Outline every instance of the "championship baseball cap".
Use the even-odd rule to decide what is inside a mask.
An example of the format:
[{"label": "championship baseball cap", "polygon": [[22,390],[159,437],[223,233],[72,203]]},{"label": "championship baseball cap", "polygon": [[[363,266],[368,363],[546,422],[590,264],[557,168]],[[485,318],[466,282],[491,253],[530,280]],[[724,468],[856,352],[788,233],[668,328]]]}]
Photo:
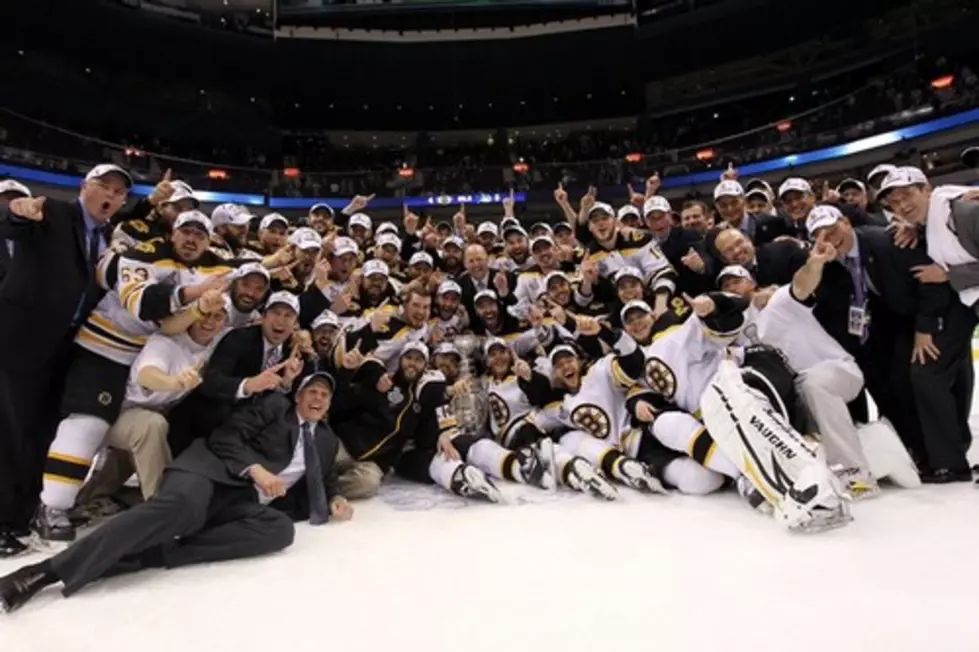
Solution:
[{"label": "championship baseball cap", "polygon": [[379,236],[379,235],[383,234],[388,233],[394,234],[396,237],[399,233],[399,229],[394,223],[390,222],[383,222],[376,228],[375,235]]},{"label": "championship baseball cap", "polygon": [[744,267],[740,265],[728,265],[722,269],[717,278],[717,284],[719,288],[722,284],[724,279],[728,277],[733,277],[745,279],[751,279],[753,278],[750,272]]},{"label": "championship baseball cap", "polygon": [[569,355],[577,357],[579,355],[572,346],[566,344],[562,344],[555,347],[549,352],[548,358],[552,365],[556,362],[557,358],[563,355]]},{"label": "championship baseball cap", "polygon": [[616,216],[619,221],[622,221],[628,217],[631,216],[638,218],[641,218],[640,210],[631,204],[627,204],[619,208]]},{"label": "championship baseball cap", "polygon": [[781,200],[788,192],[796,191],[804,193],[813,194],[812,188],[808,181],[804,179],[796,177],[790,177],[783,182],[779,187],[778,196]]},{"label": "championship baseball cap", "polygon": [[616,284],[624,278],[633,278],[642,282],[643,278],[642,272],[638,268],[631,266],[627,266],[621,268],[614,273],[613,280]]},{"label": "championship baseball cap", "polygon": [[434,261],[431,255],[426,252],[416,252],[411,257],[409,261],[409,266],[412,266],[422,264],[427,265],[430,267],[434,267]]},{"label": "championship baseball cap", "polygon": [[268,282],[270,282],[271,278],[270,272],[259,262],[248,262],[236,268],[230,276],[231,280],[236,280],[253,274],[257,274],[263,277]]},{"label": "championship baseball cap", "polygon": [[362,276],[365,278],[372,275],[379,274],[388,277],[390,273],[389,267],[384,261],[377,259],[373,259],[365,262],[362,268]]},{"label": "championship baseball cap", "polygon": [[356,254],[359,252],[359,248],[355,241],[347,237],[338,237],[334,240],[333,255],[338,257],[347,254]]},{"label": "championship baseball cap", "polygon": [[557,278],[561,278],[570,283],[570,278],[563,272],[559,270],[555,270],[545,275],[543,280],[543,284],[545,288],[549,287],[551,281]]},{"label": "championship baseball cap", "polygon": [[465,248],[465,243],[460,237],[453,235],[445,240],[442,245],[444,251],[447,246],[452,245],[456,247],[461,250]]},{"label": "championship baseball cap", "polygon": [[404,344],[399,357],[402,357],[412,351],[420,353],[427,362],[429,359],[429,348],[422,341],[409,341]]},{"label": "championship baseball cap", "polygon": [[501,219],[499,226],[501,230],[507,227],[512,225],[519,226],[520,224],[518,219],[514,217],[505,217]]},{"label": "championship baseball cap", "polygon": [[713,195],[715,202],[720,198],[730,196],[739,197],[743,197],[745,193],[744,189],[740,183],[736,181],[728,179],[722,181],[714,188]]},{"label": "championship baseball cap", "polygon": [[458,348],[451,342],[442,342],[434,349],[434,355],[455,355],[461,359],[462,355]]},{"label": "championship baseball cap", "polygon": [[437,296],[441,296],[448,293],[453,292],[461,296],[462,294],[462,288],[458,283],[452,280],[444,280],[439,285],[436,292]]},{"label": "championship baseball cap", "polygon": [[517,223],[510,223],[503,227],[502,234],[503,238],[506,238],[508,235],[516,233],[521,235],[526,238],[530,237],[529,236],[526,230],[521,226]]},{"label": "championship baseball cap", "polygon": [[215,207],[212,211],[211,216],[211,220],[214,227],[229,224],[239,226],[246,225],[250,223],[252,217],[244,207],[231,203],[224,203]]},{"label": "championship baseball cap", "polygon": [[975,168],[979,167],[979,147],[971,146],[963,150],[960,155],[960,158],[963,164],[971,168]]},{"label": "championship baseball cap", "polygon": [[772,195],[765,189],[757,186],[746,191],[745,198],[754,197],[759,197],[768,202],[772,202]]},{"label": "championship baseball cap", "polygon": [[279,291],[271,294],[267,300],[265,308],[267,310],[276,305],[285,305],[289,307],[298,314],[300,311],[300,306],[298,298],[295,294],[287,291]]},{"label": "championship baseball cap", "polygon": [[356,213],[350,217],[348,224],[348,228],[359,226],[371,231],[373,225],[370,217],[363,213]]},{"label": "championship baseball cap", "polygon": [[591,218],[592,215],[601,212],[610,216],[616,216],[616,212],[610,204],[603,202],[598,202],[596,201],[587,213],[587,218]]},{"label": "championship baseball cap", "polygon": [[553,226],[553,230],[556,234],[558,230],[568,231],[569,232],[573,232],[572,226],[566,221],[561,221]]},{"label": "championship baseball cap", "polygon": [[133,182],[132,178],[129,172],[120,166],[113,164],[99,164],[90,169],[83,180],[87,181],[100,179],[110,174],[115,173],[123,177],[126,185],[127,189],[132,188]]},{"label": "championship baseball cap", "polygon": [[203,213],[197,210],[185,211],[179,214],[176,219],[173,226],[174,230],[178,230],[188,225],[197,225],[210,234],[212,233],[212,224],[209,218]]},{"label": "championship baseball cap", "polygon": [[644,202],[643,209],[643,214],[645,215],[655,211],[660,211],[669,213],[673,210],[668,200],[664,197],[658,195],[649,198]]},{"label": "championship baseball cap", "polygon": [[829,205],[822,204],[814,207],[810,212],[806,220],[806,227],[810,236],[813,236],[817,230],[831,226],[843,219],[843,215],[836,207]]},{"label": "championship baseball cap", "polygon": [[530,233],[534,233],[539,230],[540,230],[547,234],[552,234],[553,232],[551,225],[545,222],[537,222],[532,225],[530,229]]},{"label": "championship baseball cap", "polygon": [[866,191],[866,185],[860,180],[851,177],[842,180],[836,188],[837,192],[841,193],[847,189],[854,188],[864,192]]},{"label": "championship baseball cap", "polygon": [[878,181],[882,181],[889,173],[897,169],[897,166],[890,164],[879,164],[873,168],[867,176],[867,181],[871,186],[875,186],[879,185],[874,183],[875,179]]},{"label": "championship baseball cap", "polygon": [[196,209],[200,204],[200,201],[189,186],[183,185],[185,186],[175,186],[172,194],[165,200],[161,203],[176,203],[186,199],[190,199]]},{"label": "championship baseball cap", "polygon": [[479,224],[476,231],[477,235],[481,235],[487,233],[491,234],[495,237],[497,237],[499,233],[498,227],[492,222],[487,221]]},{"label": "championship baseball cap", "polygon": [[331,219],[335,214],[334,209],[327,204],[323,203],[316,203],[310,207],[308,212],[310,215],[314,213],[322,211],[329,213]]},{"label": "championship baseball cap", "polygon": [[548,235],[545,235],[533,238],[530,243],[530,250],[533,251],[537,248],[538,245],[543,243],[548,244],[553,247],[555,245],[554,241],[552,237]]},{"label": "championship baseball cap", "polygon": [[288,237],[288,243],[295,246],[300,249],[307,250],[322,249],[322,238],[316,231],[308,227],[300,227]]},{"label": "championship baseball cap", "polygon": [[16,193],[24,197],[32,198],[32,193],[24,184],[12,179],[6,179],[0,182],[0,195],[10,193]]},{"label": "championship baseball cap", "polygon": [[331,394],[335,389],[335,381],[332,375],[323,371],[317,371],[306,376],[301,380],[298,386],[297,393],[302,392],[307,386],[315,381],[321,381],[326,383],[330,388]]},{"label": "championship baseball cap", "polygon": [[314,331],[322,327],[327,326],[336,328],[340,328],[340,324],[338,316],[330,310],[324,310],[321,314],[316,317],[311,324],[311,329]]},{"label": "championship baseball cap", "polygon": [[762,190],[766,193],[770,201],[775,195],[774,190],[768,182],[760,178],[751,178],[744,185],[745,193],[747,196],[753,190]]},{"label": "championship baseball cap", "polygon": [[259,229],[264,230],[269,228],[278,223],[285,227],[288,227],[289,223],[287,218],[278,213],[271,213],[264,216],[260,222]]},{"label": "championship baseball cap", "polygon": [[497,337],[488,337],[484,343],[483,349],[484,355],[488,355],[488,354],[492,348],[499,347],[506,349],[508,348],[507,342],[503,338]]},{"label": "championship baseball cap", "polygon": [[634,310],[640,310],[650,315],[654,314],[652,309],[644,300],[631,300],[624,305],[620,312],[620,317],[624,323],[628,313]]},{"label": "championship baseball cap", "polygon": [[395,247],[400,252],[402,245],[401,239],[393,233],[389,232],[385,232],[376,237],[375,242],[378,247],[388,246],[389,245]]},{"label": "championship baseball cap", "polygon": [[478,303],[481,299],[487,298],[492,300],[495,302],[499,301],[497,293],[493,290],[489,289],[485,289],[476,293],[473,300],[474,305]]},{"label": "championship baseball cap", "polygon": [[889,172],[880,185],[879,192],[883,194],[890,190],[900,187],[906,187],[914,185],[928,185],[928,181],[927,177],[919,168],[910,166],[903,166]]}]

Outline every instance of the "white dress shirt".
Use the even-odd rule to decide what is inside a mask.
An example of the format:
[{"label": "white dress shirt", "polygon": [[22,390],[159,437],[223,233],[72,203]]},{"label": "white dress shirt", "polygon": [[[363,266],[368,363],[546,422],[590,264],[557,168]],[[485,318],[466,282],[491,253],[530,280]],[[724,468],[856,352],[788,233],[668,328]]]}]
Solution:
[{"label": "white dress shirt", "polygon": [[[297,411],[296,415],[298,424],[299,433],[292,458],[286,467],[276,476],[284,482],[286,492],[293,487],[305,473],[305,459],[302,432],[303,424],[309,423],[311,430],[311,434],[315,435],[315,425],[303,419]],[[256,489],[261,504],[268,504],[275,499],[265,494],[256,484]]]}]

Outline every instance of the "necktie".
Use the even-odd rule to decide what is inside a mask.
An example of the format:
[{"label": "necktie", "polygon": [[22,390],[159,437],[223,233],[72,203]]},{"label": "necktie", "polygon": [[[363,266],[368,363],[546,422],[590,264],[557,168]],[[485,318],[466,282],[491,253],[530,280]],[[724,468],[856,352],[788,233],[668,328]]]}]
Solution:
[{"label": "necktie", "polygon": [[94,267],[98,260],[104,231],[103,227],[94,227],[89,234],[88,249],[88,261],[90,266]]},{"label": "necktie", "polygon": [[305,467],[305,474],[309,503],[309,524],[318,525],[325,523],[329,520],[329,507],[323,482],[322,471],[311,428],[309,423],[304,423],[301,428]]},{"label": "necktie", "polygon": [[267,352],[265,362],[264,369],[268,369],[274,366],[280,362],[281,355],[280,354],[279,347],[274,347]]}]

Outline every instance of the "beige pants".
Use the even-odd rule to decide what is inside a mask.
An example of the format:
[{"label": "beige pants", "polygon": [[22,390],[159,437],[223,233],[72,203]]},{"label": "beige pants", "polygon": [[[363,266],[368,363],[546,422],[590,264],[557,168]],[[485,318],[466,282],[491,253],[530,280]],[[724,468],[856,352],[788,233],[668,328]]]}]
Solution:
[{"label": "beige pants", "polygon": [[336,460],[340,493],[348,499],[360,499],[372,497],[378,492],[383,476],[381,469],[372,462],[359,462],[353,459],[345,449],[342,443],[340,443]]},{"label": "beige pants", "polygon": [[134,471],[138,476],[143,499],[147,500],[155,494],[162,480],[164,471],[172,459],[167,439],[169,425],[163,414],[140,408],[130,408],[123,411],[108,432],[107,443],[108,449],[104,465],[86,484],[78,498],[78,504],[85,505],[97,498],[112,496],[121,488]]}]

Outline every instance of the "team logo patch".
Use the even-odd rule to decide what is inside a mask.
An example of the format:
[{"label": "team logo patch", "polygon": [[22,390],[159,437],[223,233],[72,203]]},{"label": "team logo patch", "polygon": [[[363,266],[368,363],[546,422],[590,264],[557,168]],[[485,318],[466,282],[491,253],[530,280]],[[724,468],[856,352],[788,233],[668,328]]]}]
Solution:
[{"label": "team logo patch", "polygon": [[674,397],[677,387],[676,378],[672,370],[661,359],[654,357],[647,362],[645,370],[648,384],[655,391],[670,399]]},{"label": "team logo patch", "polygon": [[509,410],[505,401],[495,393],[491,393],[488,400],[490,413],[496,424],[501,427],[505,425],[509,420]]},{"label": "team logo patch", "polygon": [[608,438],[611,432],[611,420],[605,411],[599,406],[592,404],[583,404],[575,408],[571,413],[570,421],[576,426],[597,438],[603,439]]},{"label": "team logo patch", "polygon": [[399,387],[395,387],[387,394],[390,405],[396,405],[400,404],[404,400],[404,396]]},{"label": "team logo patch", "polygon": [[109,406],[112,402],[112,395],[108,392],[99,392],[97,399],[100,404],[105,407]]},{"label": "team logo patch", "polygon": [[418,402],[414,402],[412,407],[413,411],[417,414],[421,412],[422,408],[421,404]]}]

